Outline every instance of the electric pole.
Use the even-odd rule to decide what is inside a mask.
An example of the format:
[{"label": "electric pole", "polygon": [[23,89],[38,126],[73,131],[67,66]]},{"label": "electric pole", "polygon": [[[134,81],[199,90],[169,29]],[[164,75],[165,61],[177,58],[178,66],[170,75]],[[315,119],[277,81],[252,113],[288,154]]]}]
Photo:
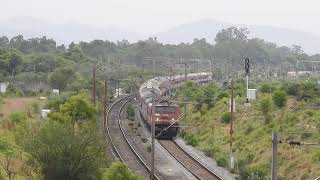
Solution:
[{"label": "electric pole", "polygon": [[[185,85],[187,84],[187,64],[186,63],[182,63],[184,64],[184,71]],[[184,103],[184,110],[185,118],[185,122],[187,122],[187,105],[188,104]],[[187,102],[187,98],[185,96],[184,101]]]},{"label": "electric pole", "polygon": [[213,68],[213,59],[210,59],[210,64],[211,76],[212,80],[211,81],[213,82],[214,75]]},{"label": "electric pole", "polygon": [[92,96],[92,100],[94,105],[96,105],[96,100],[95,102],[96,98],[96,65],[94,62],[93,67],[93,83]]},{"label": "electric pole", "polygon": [[278,139],[278,135],[276,131],[273,131],[272,134],[272,164],[271,171],[272,177],[271,175],[271,180],[277,180],[277,151]]},{"label": "electric pole", "polygon": [[234,98],[233,83],[233,79],[231,79],[231,99],[230,106],[231,104],[230,111],[230,168],[232,169],[234,168],[234,164],[233,149],[233,121],[234,104]]},{"label": "electric pole", "polygon": [[154,158],[155,154],[155,144],[154,146],[155,140],[155,113],[156,115],[155,110],[155,106],[156,100],[153,100],[152,108],[153,114],[151,129],[151,139],[152,137],[151,146],[151,165],[150,180],[155,180],[155,156]]},{"label": "electric pole", "polygon": [[[103,103],[104,111],[104,118],[103,123],[106,119],[107,113],[107,79],[105,79],[104,86],[104,99]],[[105,122],[104,125],[105,127]]]},{"label": "electric pole", "polygon": [[249,62],[249,58],[245,58],[245,67],[246,81],[246,92],[247,90],[246,94],[247,96],[246,103],[249,103],[249,96],[248,92],[249,86],[249,79],[250,69]]}]

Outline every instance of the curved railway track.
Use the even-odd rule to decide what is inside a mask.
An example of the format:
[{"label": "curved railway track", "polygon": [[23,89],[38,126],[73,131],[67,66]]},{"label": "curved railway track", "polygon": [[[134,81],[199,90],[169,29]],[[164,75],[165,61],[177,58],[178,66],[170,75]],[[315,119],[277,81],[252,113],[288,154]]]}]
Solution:
[{"label": "curved railway track", "polygon": [[[122,110],[126,104],[134,98],[134,95],[130,95],[121,98],[114,102],[109,108],[107,112],[107,118],[105,121],[107,134],[111,143],[113,149],[118,159],[123,162],[127,164],[128,166],[139,174],[145,177],[149,177],[150,173],[150,168],[145,160],[139,154],[135,149],[130,141],[127,136],[123,127],[121,123],[121,114]],[[157,174],[155,179],[160,180],[159,176]]]},{"label": "curved railway track", "polygon": [[158,140],[161,145],[181,164],[183,166],[198,179],[205,180],[222,180],[222,178],[218,175],[209,169],[204,165],[200,162],[196,160],[193,156],[184,151],[183,148],[176,143],[172,140]]}]

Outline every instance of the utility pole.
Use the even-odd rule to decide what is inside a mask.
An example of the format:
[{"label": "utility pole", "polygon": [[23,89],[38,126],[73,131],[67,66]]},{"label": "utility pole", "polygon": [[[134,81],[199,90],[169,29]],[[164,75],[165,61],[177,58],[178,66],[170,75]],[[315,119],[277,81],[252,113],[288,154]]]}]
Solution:
[{"label": "utility pole", "polygon": [[156,72],[156,59],[151,60],[153,61],[153,73],[155,76]]},{"label": "utility pole", "polygon": [[170,88],[169,92],[170,102],[172,99],[172,94],[173,92],[172,93],[173,89],[173,83],[172,85],[173,81],[173,76],[172,78],[173,74],[173,68],[171,65],[170,70]]},{"label": "utility pole", "polygon": [[93,104],[96,105],[96,100],[95,102],[96,98],[96,65],[94,62],[93,67],[93,83],[92,96]]},{"label": "utility pole", "polygon": [[278,135],[276,131],[273,131],[272,134],[272,159],[271,176],[271,180],[277,180],[277,153],[278,139]]},{"label": "utility pole", "polygon": [[153,114],[151,129],[151,139],[152,137],[151,146],[151,165],[150,180],[155,180],[155,156],[154,158],[155,154],[155,144],[154,146],[155,140],[155,113],[156,115],[155,110],[155,106],[156,100],[153,100],[152,108]]},{"label": "utility pole", "polygon": [[212,75],[211,74],[212,78],[211,76],[212,80],[212,82],[214,77],[213,66],[213,59],[210,59],[210,68]]},{"label": "utility pole", "polygon": [[119,57],[118,61],[119,65],[118,77],[119,75],[118,82],[118,98],[120,95],[120,85],[121,71],[121,60]]},{"label": "utility pole", "polygon": [[233,83],[233,79],[231,79],[231,99],[230,106],[231,104],[230,111],[230,168],[232,169],[234,168],[234,164],[233,149],[233,121],[234,104],[234,98]]},{"label": "utility pole", "polygon": [[[104,86],[104,99],[103,103],[104,111],[104,118],[103,123],[106,119],[107,113],[107,79],[105,79]],[[105,127],[105,122],[104,125]]]},{"label": "utility pole", "polygon": [[[187,64],[185,63],[183,63],[185,67],[184,66],[184,71],[185,85],[187,84]],[[187,122],[187,103],[184,103],[184,110],[185,118],[185,122]],[[187,102],[187,98],[185,96],[184,101]]]},{"label": "utility pole", "polygon": [[249,62],[249,58],[245,58],[245,67],[246,81],[246,92],[247,90],[246,94],[247,96],[246,103],[249,103],[249,96],[248,92],[249,86],[249,79],[250,69]]}]

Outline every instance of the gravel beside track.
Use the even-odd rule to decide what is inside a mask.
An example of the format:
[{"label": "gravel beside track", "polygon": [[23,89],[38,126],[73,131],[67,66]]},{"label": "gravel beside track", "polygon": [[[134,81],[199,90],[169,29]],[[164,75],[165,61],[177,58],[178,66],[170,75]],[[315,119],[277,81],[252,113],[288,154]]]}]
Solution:
[{"label": "gravel beside track", "polygon": [[[149,171],[147,166],[143,163],[143,159],[141,159],[140,155],[135,152],[135,149],[132,148],[129,143],[130,143],[121,129],[120,118],[121,111],[123,106],[127,103],[130,102],[128,101],[134,97],[132,96],[127,96],[119,99],[110,106],[108,110],[107,120],[106,121],[107,133],[109,137],[113,150],[117,156],[117,157],[120,161],[124,162],[133,170],[138,174],[146,179],[150,178],[149,177]],[[161,179],[159,178],[157,177],[157,179]]]},{"label": "gravel beside track", "polygon": [[161,145],[166,149],[167,149],[169,153],[173,156],[186,168],[195,176],[198,178],[196,179],[207,180],[218,180],[222,179],[222,178],[218,176],[202,164],[196,160],[190,155],[186,152],[178,145],[172,140],[158,140]]},{"label": "gravel beside track", "polygon": [[177,144],[185,151],[198,161],[205,165],[206,167],[216,174],[218,174],[222,179],[227,180],[235,180],[237,176],[238,175],[233,174],[228,170],[223,167],[217,165],[217,162],[213,159],[207,156],[201,151],[195,148],[190,145],[187,145],[180,137],[174,139],[175,143]]}]

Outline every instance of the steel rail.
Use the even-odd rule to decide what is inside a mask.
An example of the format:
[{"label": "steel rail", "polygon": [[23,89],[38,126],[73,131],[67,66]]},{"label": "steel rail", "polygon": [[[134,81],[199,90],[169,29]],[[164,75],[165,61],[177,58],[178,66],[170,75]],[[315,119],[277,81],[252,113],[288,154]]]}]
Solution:
[{"label": "steel rail", "polygon": [[[113,149],[120,160],[121,162],[125,163],[125,161],[118,150],[112,138],[108,124],[109,116],[110,113],[114,106],[122,101],[126,100],[125,101],[121,106],[119,109],[118,114],[118,124],[123,137],[129,146],[131,151],[133,152],[138,159],[141,164],[150,172],[151,168],[148,166],[146,162],[139,154],[135,149],[130,141],[127,136],[121,122],[121,113],[125,105],[132,100],[134,95],[129,95],[124,97],[123,97],[114,102],[109,108],[107,114],[105,122],[106,124],[106,130],[110,141]],[[155,173],[155,176],[156,180],[160,180],[161,178],[157,175]],[[130,99],[127,99],[128,98]]]},{"label": "steel rail", "polygon": [[160,142],[165,141],[169,141],[173,143],[176,147],[186,155],[193,161],[199,165],[213,176],[217,178],[219,180],[223,180],[223,178],[219,175],[218,175],[214,172],[208,168],[202,163],[195,159],[192,155],[188,153],[178,144],[175,141],[171,140],[158,140],[162,147],[163,146],[169,153],[170,154],[184,167],[192,174],[198,179],[201,180],[201,177],[200,177],[184,163],[177,157],[175,157],[175,155],[167,149],[163,143]]}]

